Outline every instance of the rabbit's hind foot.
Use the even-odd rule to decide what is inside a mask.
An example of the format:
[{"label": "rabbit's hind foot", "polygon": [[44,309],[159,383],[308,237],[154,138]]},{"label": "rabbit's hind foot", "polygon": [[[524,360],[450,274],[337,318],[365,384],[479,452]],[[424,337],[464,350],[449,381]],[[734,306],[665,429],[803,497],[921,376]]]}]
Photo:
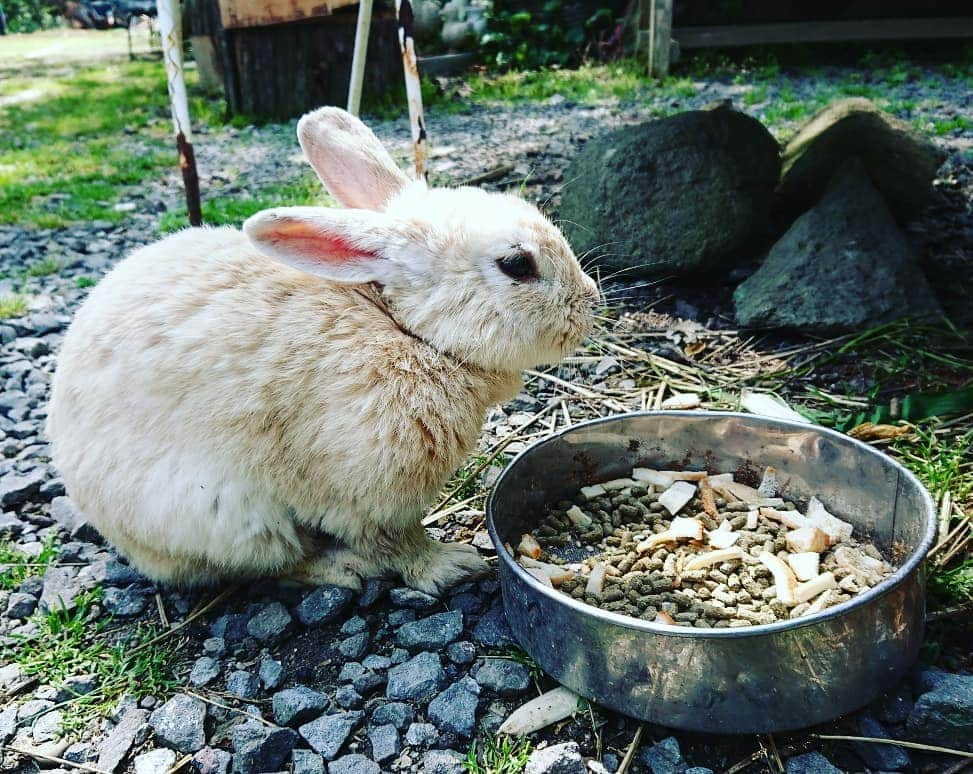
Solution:
[{"label": "rabbit's hind foot", "polygon": [[384,575],[382,568],[346,547],[327,548],[314,556],[308,557],[302,563],[285,574],[282,579],[313,586],[326,585],[333,585],[361,591],[363,580]]},{"label": "rabbit's hind foot", "polygon": [[440,596],[451,587],[460,583],[482,577],[490,573],[490,567],[473,546],[459,543],[441,543],[427,538],[428,542],[421,554],[399,567],[403,580],[408,586],[435,596]]}]

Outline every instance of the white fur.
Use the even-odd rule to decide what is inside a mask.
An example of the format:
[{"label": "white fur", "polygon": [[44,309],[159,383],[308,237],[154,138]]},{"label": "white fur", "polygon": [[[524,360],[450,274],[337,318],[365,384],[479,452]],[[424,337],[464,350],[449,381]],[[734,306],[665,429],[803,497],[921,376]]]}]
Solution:
[{"label": "white fur", "polygon": [[[232,228],[186,230],[133,253],[104,278],[79,310],[61,349],[47,423],[54,457],[71,495],[90,521],[146,574],[162,581],[198,583],[226,576],[287,575],[356,587],[364,577],[395,571],[413,586],[433,593],[485,569],[484,561],[468,546],[438,544],[426,537],[419,521],[424,510],[475,443],[485,409],[517,393],[521,368],[559,359],[587,334],[597,293],[558,231],[532,207],[512,197],[470,189],[441,190],[407,182],[367,128],[341,111],[328,107],[301,120],[301,141],[323,182],[346,204],[368,202],[384,211],[282,209],[259,214],[245,224],[248,237]],[[536,252],[539,279],[517,283],[498,270],[495,260],[513,245]],[[338,153],[343,164],[326,166]]]}]

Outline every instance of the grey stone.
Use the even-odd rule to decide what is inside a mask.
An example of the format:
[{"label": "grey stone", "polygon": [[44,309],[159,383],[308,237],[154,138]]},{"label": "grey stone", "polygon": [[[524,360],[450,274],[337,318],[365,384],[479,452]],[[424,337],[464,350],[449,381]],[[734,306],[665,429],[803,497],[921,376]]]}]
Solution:
[{"label": "grey stone", "polygon": [[420,591],[406,587],[392,588],[389,594],[390,600],[395,607],[404,607],[416,610],[424,610],[429,609],[438,605],[440,601],[435,597]]},{"label": "grey stone", "polygon": [[189,675],[189,680],[190,684],[197,687],[201,687],[206,685],[216,678],[220,672],[220,662],[217,660],[208,656],[204,656],[197,659],[192,668]]},{"label": "grey stone", "polygon": [[409,746],[416,747],[428,747],[436,743],[439,737],[439,733],[435,726],[429,723],[411,723],[405,735],[406,742]]},{"label": "grey stone", "polygon": [[853,98],[833,102],[810,119],[784,149],[782,174],[778,194],[790,212],[798,212],[814,203],[820,196],[832,176],[854,159],[860,159],[874,183],[900,221],[914,220],[933,196],[933,179],[947,155],[944,150],[918,133],[907,123],[881,110],[866,98]]},{"label": "grey stone", "polygon": [[389,625],[395,629],[402,625],[416,620],[416,611],[408,608],[400,608],[389,612],[386,619]]},{"label": "grey stone", "polygon": [[355,679],[352,684],[355,690],[363,696],[377,689],[385,684],[387,679],[385,675],[370,671],[366,671]]},{"label": "grey stone", "polygon": [[839,172],[819,203],[797,220],[772,248],[758,271],[738,286],[733,296],[738,323],[751,328],[792,328],[807,332],[824,334],[868,328],[906,316],[926,317],[940,308],[917,262],[913,248],[904,237],[859,163],[854,162]]},{"label": "grey stone", "polygon": [[398,630],[396,639],[399,646],[412,650],[440,650],[448,644],[458,638],[463,628],[463,615],[459,610],[442,613],[438,613],[404,625]]},{"label": "grey stone", "polygon": [[525,774],[586,774],[584,765],[577,743],[572,741],[560,744],[552,745],[542,749],[534,750],[529,756],[525,770]]},{"label": "grey stone", "polygon": [[448,687],[431,701],[428,708],[428,717],[440,731],[452,733],[468,738],[474,733],[479,691],[479,686],[476,681],[468,677],[464,678]]},{"label": "grey stone", "polygon": [[502,604],[497,604],[481,616],[473,630],[473,637],[476,643],[486,648],[501,648],[516,644],[511,631]]},{"label": "grey stone", "polygon": [[246,614],[225,614],[215,620],[210,627],[210,631],[214,637],[221,637],[227,642],[235,642],[240,640],[247,636],[247,626],[248,620]]},{"label": "grey stone", "polygon": [[372,758],[379,763],[383,763],[397,756],[401,749],[401,744],[398,731],[394,724],[388,724],[373,726],[369,729],[368,736],[372,752]]},{"label": "grey stone", "polygon": [[330,621],[340,615],[353,597],[353,592],[349,589],[336,586],[326,585],[318,588],[308,594],[297,607],[296,612],[297,617],[304,625],[311,626]]},{"label": "grey stone", "polygon": [[969,751],[973,751],[973,735],[970,731],[973,727],[973,675],[947,674],[937,677],[935,688],[919,696],[908,718],[907,727],[910,737],[927,743]]},{"label": "grey stone", "polygon": [[[55,705],[52,699],[56,692],[52,691],[49,695],[52,698],[36,698],[30,699],[19,705],[18,712],[18,721],[29,721],[54,708]],[[35,694],[35,696],[40,693],[40,688]]]},{"label": "grey stone", "polygon": [[37,599],[34,595],[18,592],[12,592],[7,600],[6,617],[13,619],[25,619],[33,613],[37,606]]},{"label": "grey stone", "polygon": [[[203,641],[203,651],[209,656],[215,658],[219,658],[225,654],[226,650],[226,642],[224,638],[220,637],[209,637]],[[261,666],[266,660],[266,658],[261,661]]]},{"label": "grey stone", "polygon": [[529,689],[531,684],[529,670],[522,664],[508,659],[498,658],[490,658],[475,671],[476,682],[481,686],[493,691],[502,696],[513,696],[518,695]]},{"label": "grey stone", "polygon": [[463,757],[460,753],[450,750],[428,750],[423,757],[423,769],[424,774],[463,774],[467,771],[463,763]]},{"label": "grey stone", "polygon": [[293,774],[325,774],[324,763],[321,756],[309,750],[299,749],[295,749],[292,753]]},{"label": "grey stone", "polygon": [[132,567],[113,558],[105,561],[104,566],[104,572],[103,576],[100,580],[105,584],[111,586],[125,586],[145,581],[146,579],[142,576]]},{"label": "grey stone", "polygon": [[124,589],[109,587],[105,589],[102,598],[102,603],[106,611],[117,617],[133,617],[141,614],[149,604],[150,596],[146,590],[135,586]]},{"label": "grey stone", "polygon": [[248,721],[232,727],[231,740],[234,751],[232,766],[233,774],[251,774],[255,772],[275,772],[281,769],[298,741],[298,734],[291,728],[271,728],[254,721]]},{"label": "grey stone", "polygon": [[335,697],[335,703],[340,707],[344,709],[357,709],[361,707],[363,703],[363,698],[353,686],[345,684],[341,686],[336,690]]},{"label": "grey stone", "polygon": [[395,665],[401,664],[408,660],[410,656],[409,652],[401,648],[394,648],[389,657],[392,664]]},{"label": "grey stone", "polygon": [[227,679],[227,690],[234,695],[244,698],[253,698],[259,693],[260,687],[260,682],[257,676],[251,673],[242,670],[238,670],[230,674]]},{"label": "grey stone", "polygon": [[22,475],[18,474],[8,474],[0,478],[0,507],[7,508],[19,506],[35,498],[40,492],[40,488],[46,478],[46,472],[44,468],[37,468]]},{"label": "grey stone", "polygon": [[408,704],[400,702],[389,702],[379,706],[372,712],[371,721],[373,725],[393,724],[399,731],[414,721],[414,709]]},{"label": "grey stone", "polygon": [[386,582],[380,579],[373,578],[364,581],[362,591],[358,600],[358,606],[362,608],[368,608],[375,604],[384,594],[387,588]]},{"label": "grey stone", "polygon": [[329,774],[380,774],[381,770],[378,764],[361,754],[356,753],[343,756],[329,763],[328,770]]},{"label": "grey stone", "polygon": [[406,662],[390,669],[386,691],[387,697],[392,700],[420,701],[429,698],[443,688],[446,678],[439,655],[429,652],[421,652]]},{"label": "grey stone", "polygon": [[259,669],[259,677],[265,689],[270,690],[276,689],[281,683],[283,676],[283,668],[280,662],[268,656],[261,658]]},{"label": "grey stone", "polygon": [[789,758],[785,762],[785,766],[786,774],[842,774],[841,770],[837,768],[823,755],[816,751],[811,752]]},{"label": "grey stone", "polygon": [[329,715],[325,715],[299,727],[298,731],[313,749],[329,761],[334,759],[354,728],[363,717],[363,713],[359,711],[351,711]]},{"label": "grey stone", "polygon": [[99,681],[97,674],[91,673],[86,674],[73,675],[66,678],[58,691],[55,701],[62,702],[80,696],[89,694],[98,687]]},{"label": "grey stone", "polygon": [[[74,763],[86,763],[94,758],[96,751],[94,745],[89,742],[75,742],[68,747],[62,754],[63,758]],[[0,732],[0,739],[2,739],[2,732]]]},{"label": "grey stone", "polygon": [[192,769],[199,774],[227,774],[231,763],[231,754],[221,749],[209,747],[204,747],[195,754],[191,762]]},{"label": "grey stone", "polygon": [[43,590],[41,594],[39,605],[42,612],[49,612],[62,609],[74,609],[76,596],[82,592],[82,584],[78,577],[77,569],[73,567],[49,567],[45,573]]},{"label": "grey stone", "polygon": [[328,705],[328,697],[303,685],[298,685],[278,692],[273,697],[272,703],[275,722],[285,726],[296,726],[306,722],[322,713]]},{"label": "grey stone", "polygon": [[780,168],[778,143],[757,120],[728,108],[685,112],[670,117],[616,129],[587,142],[563,174],[572,184],[564,187],[559,214],[567,238],[578,254],[591,252],[592,260],[604,269],[623,272],[632,277],[656,278],[689,275],[730,269],[736,257],[765,229]]},{"label": "grey stone", "polygon": [[247,632],[257,639],[263,641],[280,636],[284,633],[292,621],[291,617],[286,608],[280,602],[272,602],[262,607],[247,623]]},{"label": "grey stone", "polygon": [[10,537],[15,538],[21,535],[25,524],[11,512],[0,513],[0,535],[6,535]]},{"label": "grey stone", "polygon": [[158,741],[164,745],[184,753],[193,753],[203,747],[206,743],[204,724],[206,716],[206,706],[203,701],[184,694],[178,694],[166,702],[163,706],[153,712],[149,720]]},{"label": "grey stone", "polygon": [[916,697],[927,692],[933,691],[941,685],[950,681],[950,673],[940,669],[932,668],[919,670],[914,676],[913,684],[914,693]]},{"label": "grey stone", "polygon": [[36,744],[52,740],[60,736],[63,724],[63,715],[61,711],[57,710],[53,710],[38,717],[30,723],[31,734],[34,742]]},{"label": "grey stone", "polygon": [[[859,742],[853,742],[852,745],[860,758],[871,768],[883,771],[900,771],[910,767],[911,763],[910,757],[904,749],[890,745]],[[859,732],[861,736],[867,737],[887,739],[891,738],[887,731],[875,718],[865,715],[859,719]]]},{"label": "grey stone", "polygon": [[713,770],[709,768],[705,767],[692,767],[685,770],[684,774],[714,774]]},{"label": "grey stone", "polygon": [[134,743],[136,737],[145,725],[149,715],[147,711],[133,708],[125,711],[115,726],[98,746],[99,755],[96,767],[106,771],[114,771]]},{"label": "grey stone", "polygon": [[354,616],[346,621],[340,628],[341,633],[347,635],[353,635],[368,631],[368,625],[365,619],[360,616]]},{"label": "grey stone", "polygon": [[11,705],[0,710],[0,744],[6,744],[15,733],[17,728],[17,709],[16,705]]},{"label": "grey stone", "polygon": [[135,774],[164,774],[172,768],[176,760],[176,753],[172,750],[163,748],[150,751],[137,756],[134,760],[134,766]]},{"label": "grey stone", "polygon": [[344,639],[338,646],[338,651],[344,658],[355,661],[361,658],[367,651],[369,641],[369,637],[368,633],[360,633]]},{"label": "grey stone", "polygon": [[365,668],[361,663],[352,661],[344,664],[339,672],[338,680],[343,683],[352,682],[366,672]]},{"label": "grey stone", "polygon": [[638,760],[654,774],[683,774],[688,767],[682,756],[678,741],[673,737],[669,737],[652,746],[643,748],[639,751]]},{"label": "grey stone", "polygon": [[373,654],[366,657],[361,663],[362,667],[368,670],[379,671],[384,671],[391,667],[392,663],[390,657]]}]

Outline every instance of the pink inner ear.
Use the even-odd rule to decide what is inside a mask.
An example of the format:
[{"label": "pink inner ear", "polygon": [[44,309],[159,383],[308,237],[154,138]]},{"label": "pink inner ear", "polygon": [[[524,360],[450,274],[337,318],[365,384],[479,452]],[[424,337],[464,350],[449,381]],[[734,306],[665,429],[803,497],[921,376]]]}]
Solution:
[{"label": "pink inner ear", "polygon": [[314,259],[328,262],[341,263],[361,258],[374,259],[379,257],[375,254],[357,247],[346,239],[335,234],[322,231],[309,223],[299,221],[279,222],[273,229],[271,240],[293,251]]}]

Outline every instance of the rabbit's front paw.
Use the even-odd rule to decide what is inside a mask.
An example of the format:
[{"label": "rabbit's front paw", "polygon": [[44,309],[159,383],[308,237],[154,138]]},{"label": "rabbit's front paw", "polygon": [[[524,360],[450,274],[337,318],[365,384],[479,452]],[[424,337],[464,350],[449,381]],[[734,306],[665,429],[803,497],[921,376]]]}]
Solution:
[{"label": "rabbit's front paw", "polygon": [[289,574],[286,578],[308,585],[316,586],[323,585],[333,585],[349,588],[355,591],[361,591],[363,579],[380,576],[382,572],[377,566],[350,549],[344,548],[334,548],[323,551],[320,555],[309,558]]},{"label": "rabbit's front paw", "polygon": [[464,544],[441,544],[430,540],[432,545],[422,561],[410,570],[403,571],[403,579],[411,587],[437,597],[456,584],[486,575],[490,569],[488,563],[482,558],[474,547]]}]

